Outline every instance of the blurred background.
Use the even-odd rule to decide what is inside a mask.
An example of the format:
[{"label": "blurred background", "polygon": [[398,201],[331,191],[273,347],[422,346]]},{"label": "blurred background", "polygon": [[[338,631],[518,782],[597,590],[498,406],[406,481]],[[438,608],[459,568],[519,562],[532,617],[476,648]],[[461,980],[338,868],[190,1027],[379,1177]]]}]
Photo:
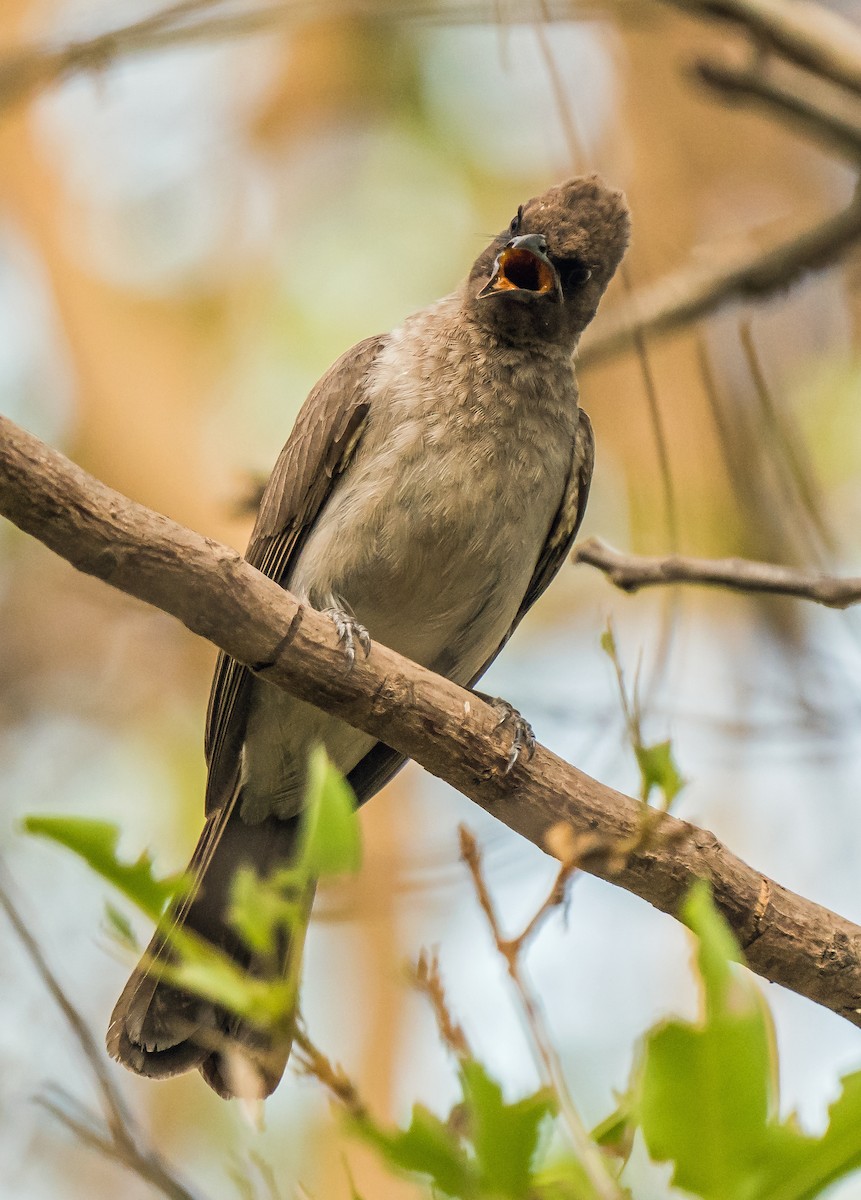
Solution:
[{"label": "blurred background", "polygon": [[[128,496],[242,550],[251,527],[241,502],[271,466],[311,385],[345,348],[453,289],[483,245],[529,196],[574,173],[597,171],[627,191],[635,228],[626,279],[616,279],[582,345],[581,394],[597,432],[598,466],[584,530],[632,551],[740,554],[852,573],[861,570],[860,258],[847,236],[824,268],[751,303],[732,297],[671,331],[611,339],[630,312],[651,313],[659,284],[672,303],[707,275],[793,241],[850,204],[857,170],[833,131],[697,83],[690,64],[702,57],[746,65],[743,31],[703,20],[699,5],[651,0],[394,4],[391,0],[185,3],[180,23],[135,25],[159,10],[138,0],[3,0],[0,20],[0,409]],[[493,669],[487,687],[521,708],[542,741],[599,779],[630,791],[638,781],[601,633],[611,617],[629,678],[639,667],[648,739],[670,737],[689,785],[676,808],[779,882],[861,922],[861,625],[858,614],[693,590],[625,597],[588,566],[567,566]],[[204,715],[214,651],[168,619],[81,575],[4,522],[0,528],[0,840],[15,896],[61,980],[99,1039],[129,965],[104,928],[105,888],[69,855],[22,837],[17,822],[27,812],[91,815],[119,822],[129,857],[151,846],[163,872],[183,866],[202,821]],[[438,945],[449,996],[475,1047],[513,1096],[537,1083],[521,1020],[457,856],[457,823],[467,821],[484,847],[491,884],[512,933],[536,910],[554,873],[550,859],[413,766],[362,812],[366,862],[358,881],[321,894],[308,942],[303,1004],[312,1037],[346,1068],[379,1115],[401,1119],[416,1098],[445,1114],[456,1094],[453,1070],[403,969],[423,946]],[[527,963],[587,1122],[598,1122],[624,1086],[637,1036],[663,1014],[696,1011],[686,936],[672,920],[609,885],[583,877],[575,885],[567,923],[555,917],[530,951]],[[319,1085],[288,1073],[259,1130],[191,1075],[157,1086],[114,1072],[158,1148],[213,1197],[266,1195],[270,1167],[282,1196],[349,1197],[348,1163],[360,1193],[381,1200],[419,1195],[346,1139]],[[28,1199],[151,1195],[141,1182],[81,1146],[32,1099],[50,1081],[92,1102],[91,1074],[5,922],[0,927],[0,1194]],[[860,1032],[812,1003],[763,984],[776,1018],[784,1108],[819,1129],[841,1073],[861,1066]],[[666,1178],[637,1151],[628,1177],[643,1200],[669,1196]],[[846,95],[816,79],[819,107],[861,121]],[[133,34],[92,44],[102,32],[132,27]],[[856,4],[826,6],[857,20]],[[861,1181],[833,1193],[861,1198]]]}]

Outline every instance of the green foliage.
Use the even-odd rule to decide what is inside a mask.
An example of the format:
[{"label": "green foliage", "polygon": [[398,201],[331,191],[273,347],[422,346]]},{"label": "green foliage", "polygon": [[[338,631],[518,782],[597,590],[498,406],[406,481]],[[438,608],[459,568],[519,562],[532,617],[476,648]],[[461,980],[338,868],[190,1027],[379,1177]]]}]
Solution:
[{"label": "green foliage", "polygon": [[[351,1109],[351,1127],[394,1169],[427,1178],[435,1195],[462,1200],[620,1200],[631,1194],[617,1182],[638,1131],[652,1159],[672,1164],[674,1186],[702,1200],[816,1200],[828,1186],[861,1166],[861,1072],[846,1077],[822,1137],[805,1136],[794,1119],[779,1120],[776,1052],[770,1016],[759,990],[740,965],[742,954],[703,882],[689,894],[681,915],[698,940],[695,963],[704,1001],[699,1021],[665,1020],[645,1034],[626,1094],[585,1143],[561,1098],[546,1088],[509,1104],[485,1067],[465,1052],[459,1052],[458,1075],[462,1096],[446,1121],[417,1104],[406,1129],[386,1128],[358,1104]],[[278,963],[279,946],[293,949],[287,971],[261,977],[240,971],[232,960],[186,930],[163,925],[172,952],[164,973],[180,986],[213,999],[246,1020],[268,1028],[295,1020],[299,958],[316,876],[355,869],[360,857],[358,827],[350,790],[320,750],[309,769],[308,819],[296,862],[261,881],[249,870],[236,875],[230,918],[259,961]],[[130,865],[117,858],[118,830],[104,822],[75,818],[29,817],[24,828],[73,850],[146,914],[158,920],[189,886],[182,876],[158,879],[146,854]],[[637,750],[646,794],[651,786],[661,788],[668,803],[682,785],[667,743],[645,748]],[[541,1134],[553,1121],[570,1145],[552,1159],[541,1148]],[[109,905],[108,920],[123,942],[134,941],[127,919]],[[611,631],[605,649],[616,654]]]},{"label": "green foliage", "polygon": [[629,737],[640,772],[641,780],[640,794],[644,804],[649,803],[653,790],[657,788],[662,795],[661,810],[668,811],[686,783],[675,761],[670,740],[648,745],[644,742],[641,729],[642,717],[636,679],[632,694],[629,698],[612,626],[608,625],[600,640],[601,647],[613,664]]},{"label": "green foliage", "polygon": [[358,871],[361,861],[361,846],[354,793],[343,776],[331,763],[322,746],[318,746],[311,752],[308,762],[305,827],[298,866],[312,878],[318,879]]},{"label": "green foliage", "polygon": [[828,1128],[819,1139],[802,1134],[795,1120],[779,1121],[776,1053],[770,1015],[757,987],[740,965],[741,953],[726,922],[714,906],[709,887],[704,882],[693,887],[681,914],[697,939],[695,964],[704,999],[700,1021],[663,1021],[647,1033],[638,1052],[629,1090],[620,1098],[617,1109],[591,1133],[591,1143],[605,1157],[607,1187],[601,1185],[572,1140],[570,1149],[542,1160],[538,1139],[542,1124],[558,1116],[559,1132],[567,1133],[558,1098],[547,1088],[510,1105],[504,1102],[500,1086],[475,1059],[462,1057],[459,1070],[462,1099],[445,1122],[418,1105],[406,1130],[386,1131],[365,1114],[354,1124],[361,1136],[376,1147],[390,1167],[428,1177],[436,1194],[467,1200],[622,1200],[632,1194],[617,1181],[608,1164],[615,1159],[623,1170],[638,1130],[653,1161],[673,1163],[673,1186],[704,1200],[815,1200],[833,1183],[861,1165],[861,1071],[845,1078],[841,1095],[831,1108]]},{"label": "green foliage", "polygon": [[714,907],[707,885],[696,885],[684,906],[683,918],[698,937],[697,966],[704,994],[704,1017],[698,1024],[672,1020],[647,1034],[637,1115],[651,1157],[674,1164],[673,1184],[705,1200],[812,1200],[833,1182],[861,1165],[861,1072],[845,1077],[842,1094],[831,1108],[829,1126],[820,1139],[801,1134],[794,1119],[782,1123],[778,1118],[776,1050],[768,1010],[754,983],[734,966],[742,957],[727,925]]},{"label": "green foliage", "polygon": [[472,1120],[471,1131],[476,1160],[480,1164],[486,1189],[491,1194],[516,1200],[529,1195],[532,1189],[531,1169],[538,1145],[539,1130],[544,1118],[556,1111],[556,1098],[547,1088],[510,1105],[504,1102],[501,1088],[487,1073],[480,1063],[468,1059],[461,1066],[464,1101]]},{"label": "green foliage", "polygon": [[[193,882],[184,875],[158,878],[146,851],[131,865],[118,858],[119,828],[108,822],[74,817],[29,816],[22,825],[27,832],[47,837],[78,854],[94,870],[151,919],[162,922],[162,933],[173,953],[158,965],[163,975],[179,987],[211,999],[249,1022],[268,1028],[292,1022],[295,1013],[301,950],[316,879],[358,869],[361,853],[354,795],[341,774],[332,766],[322,748],[317,748],[309,758],[306,818],[297,861],[262,880],[251,868],[238,871],[231,888],[230,921],[262,965],[269,958],[272,969],[252,975],[238,968],[229,956],[164,915],[170,904],[188,894]],[[135,945],[130,921],[111,904],[107,905],[108,926],[124,945]],[[278,968],[279,946],[292,948],[286,975]]]},{"label": "green foliage", "polygon": [[23,827],[26,832],[50,839],[78,854],[98,874],[121,892],[149,917],[157,921],[168,904],[186,885],[185,877],[180,875],[158,878],[154,875],[150,856],[145,850],[133,864],[122,862],[117,855],[120,832],[118,827],[110,823],[94,819],[75,817],[29,816],[24,819]]},{"label": "green foliage", "polygon": [[397,1169],[427,1176],[437,1191],[460,1200],[526,1200],[546,1193],[533,1168],[542,1122],[556,1111],[556,1098],[546,1088],[512,1104],[505,1103],[500,1086],[479,1062],[468,1058],[460,1064],[461,1100],[446,1123],[419,1104],[414,1107],[410,1125],[404,1130],[388,1131],[365,1115],[355,1126],[357,1133],[379,1150],[386,1162]]}]

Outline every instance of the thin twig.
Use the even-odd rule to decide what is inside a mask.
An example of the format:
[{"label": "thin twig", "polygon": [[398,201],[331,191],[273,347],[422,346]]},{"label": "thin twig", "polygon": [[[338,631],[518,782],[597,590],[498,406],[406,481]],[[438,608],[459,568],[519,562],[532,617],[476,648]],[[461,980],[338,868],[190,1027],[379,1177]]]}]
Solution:
[{"label": "thin twig", "polygon": [[354,1119],[361,1122],[368,1118],[369,1110],[360,1096],[356,1086],[339,1065],[333,1063],[309,1038],[303,1024],[298,1023],[294,1035],[292,1063],[303,1074],[316,1079],[323,1085]]},{"label": "thin twig", "polygon": [[410,980],[414,987],[425,995],[430,1003],[436,1019],[441,1040],[457,1058],[464,1059],[474,1057],[463,1029],[451,1013],[442,981],[439,960],[435,952],[430,953],[422,951],[416,963],[411,966],[409,972]]},{"label": "thin twig", "polygon": [[578,544],[572,552],[572,562],[588,564],[601,570],[614,585],[625,591],[634,592],[644,587],[682,583],[720,587],[747,593],[766,593],[809,600],[831,608],[844,609],[861,602],[861,577],[840,577],[739,558],[713,559],[674,555],[652,557],[621,553],[598,538],[590,538]]},{"label": "thin twig", "polygon": [[[528,1028],[545,1083],[551,1087],[559,1102],[559,1109],[581,1163],[597,1195],[602,1200],[624,1200],[624,1193],[610,1172],[598,1148],[590,1138],[568,1087],[566,1078],[548,1030],[539,1004],[524,980],[520,960],[520,953],[524,940],[538,926],[536,921],[530,922],[520,939],[508,940],[503,935],[494,904],[483,873],[481,858],[476,839],[466,827],[461,824],[459,831],[461,857],[469,870],[479,904],[486,918],[497,949],[504,959],[511,979],[524,1010]],[[542,906],[539,916],[562,902],[555,898],[553,904]],[[567,870],[566,882],[575,868],[573,864]]]},{"label": "thin twig", "polygon": [[0,884],[0,905],[48,991],[62,1012],[97,1082],[105,1115],[104,1122],[60,1089],[54,1089],[57,1101],[46,1095],[40,1098],[40,1103],[60,1120],[86,1144],[116,1161],[149,1183],[170,1200],[195,1200],[194,1194],[185,1186],[153,1148],[147,1145],[110,1077],[105,1057],[82,1017],[68,997],[48,964],[40,947],[24,922],[5,887]]},{"label": "thin twig", "polygon": [[797,513],[795,520],[806,546],[804,556],[821,560],[823,546],[833,553],[836,549],[835,540],[822,513],[822,499],[818,491],[812,467],[795,432],[779,411],[767,379],[766,374],[753,334],[751,321],[741,321],[739,328],[740,339],[764,422],[767,444],[771,446],[780,474],[783,478],[783,489],[788,509]]}]

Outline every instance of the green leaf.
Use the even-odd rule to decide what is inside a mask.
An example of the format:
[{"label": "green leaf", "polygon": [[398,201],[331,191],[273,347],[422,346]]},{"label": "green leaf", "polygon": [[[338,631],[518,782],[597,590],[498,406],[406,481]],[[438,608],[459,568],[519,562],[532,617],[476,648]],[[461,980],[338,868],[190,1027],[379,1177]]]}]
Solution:
[{"label": "green leaf", "polygon": [[316,746],[309,756],[305,822],[299,865],[309,878],[315,878],[357,872],[361,860],[361,846],[355,796],[345,778],[332,764],[322,746]]},{"label": "green leaf", "polygon": [[664,808],[669,809],[676,797],[685,786],[687,782],[681,774],[673,756],[671,740],[667,740],[650,746],[635,743],[634,748],[641,775],[642,796],[646,802],[655,786],[664,794]]},{"label": "green leaf", "polygon": [[146,851],[132,864],[119,861],[117,853],[120,832],[118,826],[99,820],[75,817],[29,816],[24,819],[23,827],[26,832],[50,839],[78,854],[94,871],[113,885],[152,919],[158,920],[168,903],[187,886],[185,875],[158,878],[153,874],[152,861]]},{"label": "green leaf", "polygon": [[768,1124],[775,1109],[774,1050],[769,1014],[753,983],[737,972],[741,954],[727,923],[714,907],[708,885],[699,882],[683,905],[682,917],[698,936],[697,964],[704,992],[704,1020],[697,1024],[673,1020],[647,1035],[639,1101],[639,1116],[649,1153],[654,1159],[674,1161],[673,1185],[711,1200],[762,1200],[760,1192],[750,1190],[762,1162]]},{"label": "green leaf", "polygon": [[539,1128],[544,1118],[556,1111],[556,1099],[546,1088],[512,1104],[505,1103],[500,1086],[491,1078],[479,1061],[467,1060],[460,1065],[464,1098],[469,1111],[472,1139],[484,1189],[492,1196],[508,1197],[512,1200],[525,1200],[531,1191],[532,1167],[538,1144]]},{"label": "green leaf", "polygon": [[305,924],[309,913],[308,884],[296,871],[278,871],[269,877],[261,878],[251,867],[245,866],[237,870],[231,885],[228,919],[249,947],[258,954],[275,955],[282,933],[291,936]]},{"label": "green leaf", "polygon": [[601,635],[600,640],[600,646],[603,652],[608,655],[615,664],[618,662],[618,656],[614,633],[611,625],[608,625]]},{"label": "green leaf", "polygon": [[114,938],[125,947],[135,952],[139,952],[140,947],[131,924],[127,917],[108,901],[105,905],[105,913],[110,931]]},{"label": "green leaf", "polygon": [[464,1200],[479,1200],[482,1194],[479,1179],[473,1167],[453,1130],[422,1105],[415,1105],[408,1130],[389,1132],[367,1119],[355,1126],[360,1135],[379,1150],[389,1164],[401,1170],[428,1176],[435,1187],[446,1195]]},{"label": "green leaf", "polygon": [[292,977],[271,979],[254,976],[240,967],[227,954],[187,929],[174,926],[165,932],[177,960],[160,963],[161,975],[176,986],[212,1000],[239,1016],[264,1029],[285,1028],[293,1023],[296,1009],[296,983]]},{"label": "green leaf", "polygon": [[792,1120],[769,1131],[768,1151],[764,1159],[757,1195],[767,1200],[811,1200],[832,1183],[861,1166],[861,1071],[844,1077],[841,1094],[829,1110],[829,1126],[820,1138],[807,1137],[799,1131]]},{"label": "green leaf", "polygon": [[637,1128],[637,1116],[636,1105],[639,1081],[643,1065],[638,1060],[632,1071],[632,1079],[635,1081],[627,1092],[619,1098],[616,1110],[592,1130],[590,1136],[592,1140],[606,1152],[618,1160],[624,1165],[630,1157]]}]

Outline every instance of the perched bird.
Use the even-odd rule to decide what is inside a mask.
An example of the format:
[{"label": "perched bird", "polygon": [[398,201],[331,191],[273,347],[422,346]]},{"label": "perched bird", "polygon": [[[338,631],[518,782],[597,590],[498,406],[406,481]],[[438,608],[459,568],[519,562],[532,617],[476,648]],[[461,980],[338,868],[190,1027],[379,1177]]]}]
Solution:
[{"label": "perched bird", "polygon": [[[477,259],[464,283],[449,296],[407,318],[397,330],[358,343],[334,364],[309,394],[266,487],[246,556],[250,563],[335,621],[349,661],[373,639],[468,688],[478,680],[563,563],[582,519],[593,467],[593,435],[587,415],[579,407],[572,355],[628,245],[629,217],[624,197],[594,176],[573,179],[529,200]],[[193,899],[175,916],[252,971],[261,969],[225,918],[229,889],[238,866],[249,863],[262,875],[294,855],[309,751],[320,741],[364,802],[399,770],[404,757],[363,732],[273,687],[222,653],[216,668],[206,723],[206,825],[192,859]],[[279,1082],[290,1052],[290,1035],[262,1035],[215,1005],[160,980],[154,961],[165,947],[158,933],[115,1006],[107,1038],[109,1053],[142,1076],[167,1077],[196,1067],[222,1097],[247,1094],[268,1095]],[[528,740],[528,728],[511,709],[517,750]]]}]

